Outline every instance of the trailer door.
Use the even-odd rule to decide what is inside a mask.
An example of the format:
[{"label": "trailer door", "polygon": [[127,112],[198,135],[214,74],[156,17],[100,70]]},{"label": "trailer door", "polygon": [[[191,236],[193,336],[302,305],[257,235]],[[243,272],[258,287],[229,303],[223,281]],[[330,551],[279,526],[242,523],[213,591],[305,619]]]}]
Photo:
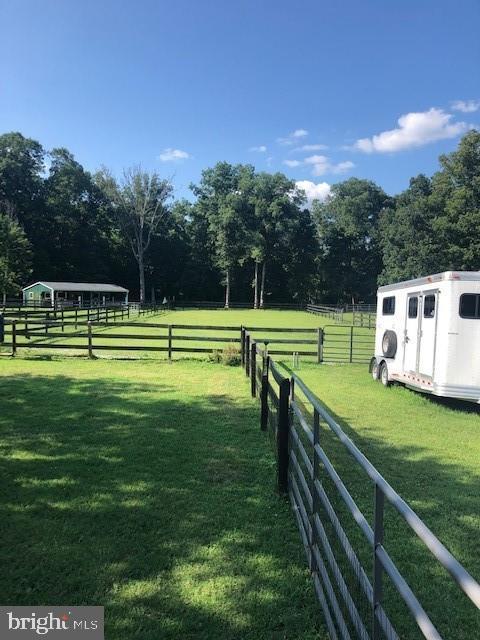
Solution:
[{"label": "trailer door", "polygon": [[420,322],[420,301],[418,292],[407,296],[407,307],[405,328],[404,337],[404,360],[403,367],[404,371],[418,372],[418,353]]},{"label": "trailer door", "polygon": [[421,318],[419,313],[420,326],[418,370],[419,374],[430,377],[433,377],[436,341],[436,333],[438,309],[438,291],[429,291],[424,293],[421,308]]}]

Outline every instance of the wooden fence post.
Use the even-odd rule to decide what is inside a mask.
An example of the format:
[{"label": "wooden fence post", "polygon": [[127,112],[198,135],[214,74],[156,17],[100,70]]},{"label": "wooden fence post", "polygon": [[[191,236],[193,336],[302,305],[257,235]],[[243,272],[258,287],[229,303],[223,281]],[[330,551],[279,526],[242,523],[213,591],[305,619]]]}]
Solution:
[{"label": "wooden fence post", "polygon": [[50,313],[48,312],[46,312],[45,323],[45,335],[49,334],[48,333],[48,327],[50,320]]},{"label": "wooden fence post", "polygon": [[263,359],[262,377],[261,390],[261,417],[260,426],[262,431],[266,431],[268,424],[268,381],[269,359],[266,354]]},{"label": "wooden fence post", "polygon": [[251,388],[251,394],[254,399],[256,396],[256,353],[257,353],[256,349],[256,345],[255,341],[252,341],[251,348],[250,368]]},{"label": "wooden fence post", "polygon": [[354,329],[353,324],[350,329],[350,356],[349,360],[351,364],[353,361],[353,331]]},{"label": "wooden fence post", "polygon": [[248,378],[250,371],[250,335],[247,331],[245,338],[245,373]]},{"label": "wooden fence post", "polygon": [[78,326],[78,309],[79,308],[75,307],[75,330],[77,330]]},{"label": "wooden fence post", "polygon": [[240,328],[240,338],[241,348],[240,346],[241,352],[241,366],[243,367],[245,364],[245,329],[242,324]]},{"label": "wooden fence post", "polygon": [[62,331],[63,333],[65,329],[64,324],[64,309],[62,306],[61,313],[61,319],[62,327]]},{"label": "wooden fence post", "polygon": [[108,319],[108,307],[105,307],[105,321],[108,326],[109,317]]},{"label": "wooden fence post", "polygon": [[317,333],[317,363],[319,364],[323,362],[323,345],[324,333],[322,328],[318,328]]},{"label": "wooden fence post", "polygon": [[5,338],[5,322],[4,315],[2,314],[0,314],[0,344],[4,342]]},{"label": "wooden fence post", "polygon": [[17,348],[17,321],[13,319],[12,324],[12,357],[16,356]]},{"label": "wooden fence post", "polygon": [[130,306],[128,303],[127,308],[127,319],[131,318],[130,317]]},{"label": "wooden fence post", "polygon": [[278,491],[282,494],[288,493],[288,477],[289,455],[288,447],[290,423],[290,405],[289,401],[290,391],[290,380],[286,378],[279,383],[279,398],[278,415],[277,438],[277,485]]},{"label": "wooden fence post", "polygon": [[88,343],[88,355],[89,359],[93,359],[93,340],[92,329],[92,325],[90,321],[89,320],[87,325]]},{"label": "wooden fence post", "polygon": [[168,358],[171,363],[172,357],[172,325],[169,325],[168,328]]}]

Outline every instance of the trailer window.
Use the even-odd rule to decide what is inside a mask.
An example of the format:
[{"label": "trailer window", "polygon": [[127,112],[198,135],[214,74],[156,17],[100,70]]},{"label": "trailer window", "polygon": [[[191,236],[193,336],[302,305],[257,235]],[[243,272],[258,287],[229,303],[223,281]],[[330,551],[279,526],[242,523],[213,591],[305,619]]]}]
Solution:
[{"label": "trailer window", "polygon": [[383,303],[382,310],[383,315],[394,315],[395,311],[395,296],[391,296],[383,299]]},{"label": "trailer window", "polygon": [[462,318],[479,319],[480,317],[480,294],[462,294],[460,297],[460,301],[459,314]]},{"label": "trailer window", "polygon": [[435,295],[427,295],[424,299],[424,318],[433,318],[435,315]]},{"label": "trailer window", "polygon": [[408,313],[408,317],[411,318],[417,318],[418,312],[418,297],[413,297],[409,299]]}]

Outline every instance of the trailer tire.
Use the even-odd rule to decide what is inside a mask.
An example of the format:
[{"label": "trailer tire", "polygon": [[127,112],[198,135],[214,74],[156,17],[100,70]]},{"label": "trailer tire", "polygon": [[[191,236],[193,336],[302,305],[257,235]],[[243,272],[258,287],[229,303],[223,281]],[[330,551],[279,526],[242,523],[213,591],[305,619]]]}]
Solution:
[{"label": "trailer tire", "polygon": [[379,364],[376,358],[372,358],[369,369],[372,376],[373,380],[378,381],[379,379],[380,369]]},{"label": "trailer tire", "polygon": [[394,358],[397,350],[397,337],[395,332],[390,330],[386,330],[384,334],[382,340],[382,351],[384,356],[390,358]]},{"label": "trailer tire", "polygon": [[382,362],[381,367],[380,365],[379,377],[381,382],[384,387],[388,387],[391,384],[389,379],[388,372],[388,368],[386,362]]}]

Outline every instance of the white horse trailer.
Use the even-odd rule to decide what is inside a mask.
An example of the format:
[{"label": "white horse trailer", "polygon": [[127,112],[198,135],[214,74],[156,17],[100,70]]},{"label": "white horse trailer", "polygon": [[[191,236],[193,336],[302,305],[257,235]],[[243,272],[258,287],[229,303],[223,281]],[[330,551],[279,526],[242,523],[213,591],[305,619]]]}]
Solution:
[{"label": "white horse trailer", "polygon": [[377,294],[377,306],[375,352],[370,364],[371,375],[386,386],[392,382],[399,382],[417,390],[439,396],[462,399],[480,403],[480,271],[474,272],[447,272],[380,287]]}]

